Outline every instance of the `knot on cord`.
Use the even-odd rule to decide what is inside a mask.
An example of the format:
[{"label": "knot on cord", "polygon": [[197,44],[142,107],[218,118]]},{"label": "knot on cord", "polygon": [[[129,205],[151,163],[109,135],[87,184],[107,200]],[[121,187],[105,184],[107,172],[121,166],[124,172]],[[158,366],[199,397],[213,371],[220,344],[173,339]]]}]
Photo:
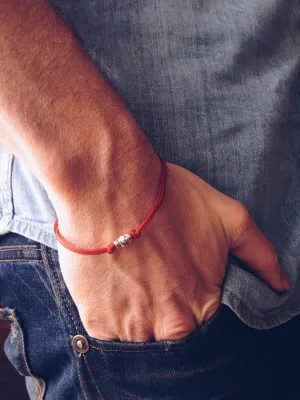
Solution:
[{"label": "knot on cord", "polygon": [[116,248],[116,247],[114,243],[110,244],[107,248],[107,253],[110,254],[114,253],[114,252]]},{"label": "knot on cord", "polygon": [[130,231],[130,235],[135,239],[139,238],[141,236],[141,232],[139,231],[137,231],[133,229],[133,230]]}]

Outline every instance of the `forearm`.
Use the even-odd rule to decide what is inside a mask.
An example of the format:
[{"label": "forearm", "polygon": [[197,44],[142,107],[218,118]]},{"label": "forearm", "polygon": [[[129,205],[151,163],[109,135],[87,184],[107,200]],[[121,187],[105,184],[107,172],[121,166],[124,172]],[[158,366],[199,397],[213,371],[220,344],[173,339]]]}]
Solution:
[{"label": "forearm", "polygon": [[89,192],[93,187],[101,185],[101,194],[113,199],[112,186],[125,184],[122,172],[126,167],[129,182],[132,173],[132,186],[135,179],[134,175],[143,172],[151,162],[154,152],[148,141],[116,92],[109,86],[78,44],[71,31],[56,15],[51,6],[44,0],[11,1],[0,5],[0,123],[6,128],[2,132],[1,142],[7,145],[31,170],[39,179],[47,190],[62,201],[77,192]]}]

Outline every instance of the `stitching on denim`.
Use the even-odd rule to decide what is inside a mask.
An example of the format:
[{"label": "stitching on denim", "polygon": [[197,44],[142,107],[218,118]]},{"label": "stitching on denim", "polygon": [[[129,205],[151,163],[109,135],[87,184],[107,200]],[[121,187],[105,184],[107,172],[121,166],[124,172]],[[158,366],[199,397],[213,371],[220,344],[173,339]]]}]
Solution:
[{"label": "stitching on denim", "polygon": [[86,355],[82,354],[86,365],[89,373],[96,388],[98,393],[99,393],[101,399],[104,400],[104,398],[98,387],[98,385],[97,385],[90,369],[85,356]]},{"label": "stitching on denim", "polygon": [[166,351],[164,349],[158,350],[120,350],[116,349],[116,350],[102,348],[91,345],[90,346],[90,347],[98,350],[102,350],[108,352],[122,352],[127,353],[136,352],[140,353],[145,352],[162,352]]},{"label": "stitching on denim", "polygon": [[1,246],[0,251],[1,252],[9,251],[14,250],[29,250],[42,251],[39,248],[33,245],[34,246],[18,246],[14,247],[8,246]]},{"label": "stitching on denim", "polygon": [[[48,256],[45,261],[46,261],[53,272],[54,275],[57,283],[59,292],[64,303],[73,322],[73,325],[77,335],[79,331],[79,330],[76,323],[75,322],[69,307],[64,296],[63,297],[63,292],[62,287],[57,274],[50,250],[51,249],[47,246],[43,246],[46,250],[46,256]],[[75,363],[78,376],[80,381],[80,372],[77,361],[76,363]],[[83,390],[84,398],[85,396],[84,391],[81,382],[80,384],[82,392]],[[103,397],[102,400],[104,400]]]},{"label": "stitching on denim", "polygon": [[41,260],[25,259],[2,259],[1,258],[0,263],[9,262],[17,261],[20,262],[28,262],[43,263],[43,261]]},{"label": "stitching on denim", "polygon": [[51,269],[52,269],[56,279],[58,286],[60,290],[61,296],[66,307],[73,322],[76,332],[77,334],[79,331],[79,330],[75,321],[73,317],[69,307],[65,298],[63,295],[61,284],[59,281],[59,279],[56,271],[55,268],[50,251],[51,250],[47,247],[46,246],[46,250],[49,257],[49,262]]}]

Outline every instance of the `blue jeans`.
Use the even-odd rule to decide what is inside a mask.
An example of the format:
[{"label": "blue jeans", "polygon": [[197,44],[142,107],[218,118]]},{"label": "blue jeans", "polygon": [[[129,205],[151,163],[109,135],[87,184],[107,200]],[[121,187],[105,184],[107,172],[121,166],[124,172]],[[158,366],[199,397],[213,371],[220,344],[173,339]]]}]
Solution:
[{"label": "blue jeans", "polygon": [[226,306],[222,305],[210,321],[203,325],[181,340],[139,343],[99,340],[88,336],[82,324],[76,307],[68,291],[61,274],[57,251],[15,233],[9,233],[0,237],[0,317],[11,324],[11,332],[5,343],[5,353],[18,372],[26,377],[26,383],[31,399],[62,400],[90,399],[113,400],[194,400],[269,400],[280,399],[284,400],[299,399],[297,368],[300,352],[299,345],[300,321],[299,316],[280,327],[265,331],[254,330],[246,325]]}]

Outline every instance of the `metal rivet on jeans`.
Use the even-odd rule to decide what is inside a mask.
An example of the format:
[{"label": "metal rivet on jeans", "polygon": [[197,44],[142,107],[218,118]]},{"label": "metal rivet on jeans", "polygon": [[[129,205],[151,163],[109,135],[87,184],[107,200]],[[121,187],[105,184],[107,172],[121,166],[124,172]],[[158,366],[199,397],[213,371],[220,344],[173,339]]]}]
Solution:
[{"label": "metal rivet on jeans", "polygon": [[86,353],[89,349],[89,344],[87,340],[84,336],[80,335],[77,335],[72,338],[72,345],[75,350],[80,353]]}]

